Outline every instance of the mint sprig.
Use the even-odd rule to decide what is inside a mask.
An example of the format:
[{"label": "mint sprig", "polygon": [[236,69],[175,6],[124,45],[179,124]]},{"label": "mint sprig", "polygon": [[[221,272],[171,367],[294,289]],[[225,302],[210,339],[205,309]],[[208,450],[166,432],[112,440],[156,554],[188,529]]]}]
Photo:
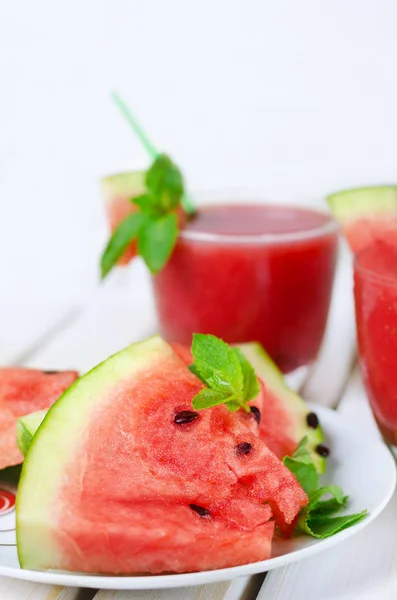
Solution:
[{"label": "mint sprig", "polygon": [[247,412],[251,411],[248,402],[259,394],[259,385],[257,377],[253,368],[243,354],[238,348],[232,348],[222,340],[212,335],[193,334],[192,352],[194,360],[193,364],[189,366],[190,370],[208,386],[203,389],[193,398],[192,402],[194,409],[203,409],[224,404],[233,412],[241,408]]},{"label": "mint sprig", "polygon": [[293,455],[284,457],[283,462],[296,478],[309,497],[309,504],[301,510],[295,530],[319,539],[323,539],[331,536],[357,523],[366,516],[368,511],[364,510],[359,513],[349,515],[333,516],[340,510],[346,507],[348,503],[348,498],[340,487],[331,485],[322,487],[319,486],[319,477],[307,448],[307,436],[301,441]]},{"label": "mint sprig", "polygon": [[142,257],[152,274],[159,272],[164,266],[172,254],[179,232],[179,222],[177,213],[180,208],[184,187],[182,174],[177,167],[168,156],[162,154],[157,156],[145,177],[146,191],[143,195],[130,200],[136,206],[137,211],[127,216],[114,231],[103,253],[101,260],[101,274],[103,279],[116,264],[132,241],[137,240],[137,251]]}]

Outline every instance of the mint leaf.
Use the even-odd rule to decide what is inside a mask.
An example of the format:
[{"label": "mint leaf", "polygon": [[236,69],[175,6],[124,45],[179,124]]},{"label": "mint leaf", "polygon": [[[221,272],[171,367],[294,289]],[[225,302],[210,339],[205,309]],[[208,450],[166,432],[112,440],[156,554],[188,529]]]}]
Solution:
[{"label": "mint leaf", "polygon": [[222,392],[226,392],[228,396],[235,395],[241,395],[243,391],[243,377],[239,361],[236,355],[230,347],[220,339],[212,335],[194,334],[192,346],[192,352],[194,359],[194,368],[200,374],[200,378],[207,386]]},{"label": "mint leaf", "polygon": [[296,530],[319,539],[323,539],[331,536],[359,522],[366,516],[367,512],[366,510],[359,513],[344,516],[334,517],[323,516],[321,515],[316,516],[303,509],[303,514],[299,517]]},{"label": "mint leaf", "polygon": [[101,258],[101,277],[103,278],[107,275],[124,253],[128,246],[137,236],[143,222],[143,214],[136,212],[127,216],[114,231],[105,249]]},{"label": "mint leaf", "polygon": [[188,366],[188,369],[201,380],[203,381],[202,377],[196,365],[194,364],[192,364]]},{"label": "mint leaf", "polygon": [[155,197],[154,197],[148,193],[139,196],[131,199],[131,202],[137,206],[143,213],[149,217],[157,217],[162,214]]},{"label": "mint leaf", "polygon": [[[309,509],[312,511],[316,511],[327,512],[327,506],[333,507],[335,505],[342,507],[346,505],[347,499],[342,490],[339,486],[329,485],[317,489],[309,495]],[[327,501],[321,501],[321,497],[328,494],[332,495],[332,499]]]},{"label": "mint leaf", "polygon": [[[359,522],[366,514],[365,510],[356,514],[340,516],[332,516],[347,505],[348,498],[340,487],[333,485],[319,487],[319,478],[307,448],[307,437],[303,437],[293,455],[284,457],[283,462],[296,478],[309,497],[308,505],[302,509],[295,530],[320,539],[328,537]],[[321,500],[325,496],[331,496],[331,498]]]},{"label": "mint leaf", "polygon": [[226,392],[222,392],[209,388],[203,388],[193,399],[192,404],[194,409],[203,409],[225,403],[226,398],[230,398]]},{"label": "mint leaf", "polygon": [[183,180],[181,172],[168,156],[164,154],[160,154],[156,158],[152,165],[146,174],[146,185],[148,190],[156,199],[159,208],[164,212],[171,210],[175,210],[180,204],[184,190]]},{"label": "mint leaf", "polygon": [[251,411],[250,410],[248,405],[242,403],[237,401],[238,400],[233,399],[233,396],[227,398],[224,402],[226,406],[231,412],[235,412],[240,409],[244,409],[247,412]]},{"label": "mint leaf", "polygon": [[304,490],[308,495],[313,492],[318,488],[318,482],[319,480],[317,471],[313,463],[309,452],[306,448],[307,442],[307,437],[304,437],[299,444],[293,455],[284,457],[283,462],[287,468],[291,471]]},{"label": "mint leaf", "polygon": [[258,396],[260,390],[257,376],[254,369],[245,356],[242,351],[238,348],[234,348],[233,352],[237,355],[243,375],[243,387],[244,397],[246,401],[252,400]]},{"label": "mint leaf", "polygon": [[176,213],[170,213],[157,218],[147,218],[143,223],[139,231],[138,240],[138,250],[152,274],[156,273],[163,268],[172,253],[178,234],[178,222]]},{"label": "mint leaf", "polygon": [[341,502],[334,498],[328,500],[320,501],[312,511],[312,515],[325,516],[329,516],[334,513],[347,506],[348,501],[349,497],[344,495]]},{"label": "mint leaf", "polygon": [[193,400],[194,408],[206,408],[224,403],[230,411],[236,411],[241,408],[248,412],[250,411],[249,401],[259,394],[259,385],[257,377],[253,368],[240,350],[231,347],[222,340],[213,335],[193,334],[192,351],[194,362],[188,369],[207,385],[208,389],[201,391]]}]

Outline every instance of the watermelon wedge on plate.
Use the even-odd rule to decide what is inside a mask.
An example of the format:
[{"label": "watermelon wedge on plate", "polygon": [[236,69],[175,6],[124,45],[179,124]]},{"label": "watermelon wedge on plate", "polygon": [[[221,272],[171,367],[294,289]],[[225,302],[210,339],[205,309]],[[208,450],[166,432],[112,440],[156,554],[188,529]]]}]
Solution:
[{"label": "watermelon wedge on plate", "polygon": [[17,497],[17,533],[18,553],[21,567],[31,569],[51,569],[118,574],[137,573],[185,572],[216,569],[263,560],[269,557],[275,522],[283,531],[290,532],[301,508],[307,504],[307,496],[292,474],[253,431],[256,425],[255,415],[241,411],[233,414],[223,405],[193,412],[191,402],[203,385],[166,342],[156,336],[132,346],[113,356],[85,375],[69,388],[49,411],[33,438],[24,463]]},{"label": "watermelon wedge on plate", "polygon": [[356,253],[380,241],[384,243],[393,245],[397,244],[397,186],[380,186],[374,187],[358,188],[339,192],[328,196],[327,201],[330,206],[335,218],[340,224],[343,232],[353,252]]},{"label": "watermelon wedge on plate", "polygon": [[19,464],[23,461],[23,457],[17,445],[16,438],[16,425],[19,417],[41,409],[48,409],[77,378],[79,374],[75,371],[55,372],[45,372],[33,369],[17,368],[0,368],[0,469]]},{"label": "watermelon wedge on plate", "polygon": [[[137,211],[138,207],[131,202],[131,198],[137,197],[145,192],[145,173],[132,171],[118,174],[104,178],[100,182],[100,190],[105,202],[106,213],[111,231],[113,232],[122,221],[130,214]],[[120,259],[118,264],[122,266],[128,264],[136,255],[136,242],[133,241]]]}]

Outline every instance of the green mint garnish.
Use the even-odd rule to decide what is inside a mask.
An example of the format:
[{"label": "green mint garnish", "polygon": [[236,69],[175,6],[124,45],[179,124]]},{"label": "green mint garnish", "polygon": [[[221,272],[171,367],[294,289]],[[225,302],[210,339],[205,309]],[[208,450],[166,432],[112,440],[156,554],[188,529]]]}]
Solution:
[{"label": "green mint garnish", "polygon": [[123,220],[113,233],[101,258],[101,273],[103,279],[116,264],[132,241],[137,240],[137,250],[153,275],[162,269],[171,255],[179,232],[179,224],[177,212],[180,207],[184,188],[182,175],[177,167],[168,156],[163,154],[156,157],[145,178],[146,188],[145,194],[130,200],[137,206],[137,212],[129,215]]},{"label": "green mint garnish", "polygon": [[314,465],[310,454],[306,447],[308,439],[304,437],[299,444],[292,456],[286,456],[282,459],[285,465],[294,475],[306,493],[309,495],[317,489],[319,484],[319,479],[317,471]]},{"label": "green mint garnish", "polygon": [[339,516],[333,515],[346,506],[349,500],[340,487],[331,485],[319,488],[319,478],[309,452],[306,447],[307,443],[307,436],[301,441],[293,455],[284,457],[283,462],[294,475],[309,497],[309,504],[302,509],[295,530],[317,538],[322,539],[333,535],[357,523],[367,515],[366,510],[356,514]]},{"label": "green mint garnish", "polygon": [[224,404],[232,411],[236,411],[241,408],[247,412],[251,411],[248,402],[256,397],[259,393],[259,385],[257,377],[253,368],[243,354],[238,348],[232,348],[222,340],[212,335],[194,334],[192,346],[192,351],[194,363],[188,368],[208,386],[203,389],[193,398],[192,402],[194,409],[203,409]]}]

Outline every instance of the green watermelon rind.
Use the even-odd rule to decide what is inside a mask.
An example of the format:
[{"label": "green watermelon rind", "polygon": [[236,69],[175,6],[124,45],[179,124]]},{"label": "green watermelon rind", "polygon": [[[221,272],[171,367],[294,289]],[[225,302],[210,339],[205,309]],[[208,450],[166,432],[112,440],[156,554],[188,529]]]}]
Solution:
[{"label": "green watermelon rind", "polygon": [[48,411],[46,409],[34,412],[19,418],[17,424],[17,444],[21,453],[25,456],[34,436],[44,419]]},{"label": "green watermelon rind", "polygon": [[315,429],[311,428],[307,425],[307,416],[310,411],[302,397],[288,387],[282,374],[274,362],[258,342],[253,342],[238,345],[254,368],[258,376],[264,381],[265,387],[269,388],[279,399],[284,405],[287,413],[294,420],[294,432],[296,436],[297,443],[307,435],[308,440],[307,447],[310,453],[316,469],[319,473],[324,473],[326,469],[326,462],[325,458],[320,456],[315,450],[316,446],[324,441],[324,437],[322,429],[320,425]]},{"label": "green watermelon rind", "polygon": [[144,193],[146,189],[145,182],[145,171],[126,171],[103,178],[100,181],[100,188],[103,196],[106,202],[111,203],[114,198],[130,196],[130,195],[135,197]]},{"label": "green watermelon rind", "polygon": [[365,216],[367,214],[377,215],[391,213],[397,211],[397,186],[388,185],[376,186],[350,189],[331,194],[326,199],[337,221],[341,223]]},{"label": "green watermelon rind", "polygon": [[[51,502],[55,495],[62,467],[69,463],[73,439],[78,439],[84,434],[94,402],[105,407],[107,399],[107,390],[113,390],[116,382],[129,381],[136,375],[145,370],[158,367],[159,361],[167,355],[174,355],[171,347],[158,336],[154,336],[142,342],[138,342],[113,355],[92,369],[70,386],[50,408],[32,439],[23,464],[16,501],[16,529],[18,558],[22,568],[34,568],[42,563],[38,557],[39,553],[45,553],[44,563],[51,564],[53,555],[56,551],[50,536],[46,537],[39,527],[34,527],[34,523],[47,522],[49,518]],[[74,410],[79,419],[71,419]],[[50,453],[46,452],[49,447],[55,449]],[[62,422],[62,428],[56,425]]]}]

